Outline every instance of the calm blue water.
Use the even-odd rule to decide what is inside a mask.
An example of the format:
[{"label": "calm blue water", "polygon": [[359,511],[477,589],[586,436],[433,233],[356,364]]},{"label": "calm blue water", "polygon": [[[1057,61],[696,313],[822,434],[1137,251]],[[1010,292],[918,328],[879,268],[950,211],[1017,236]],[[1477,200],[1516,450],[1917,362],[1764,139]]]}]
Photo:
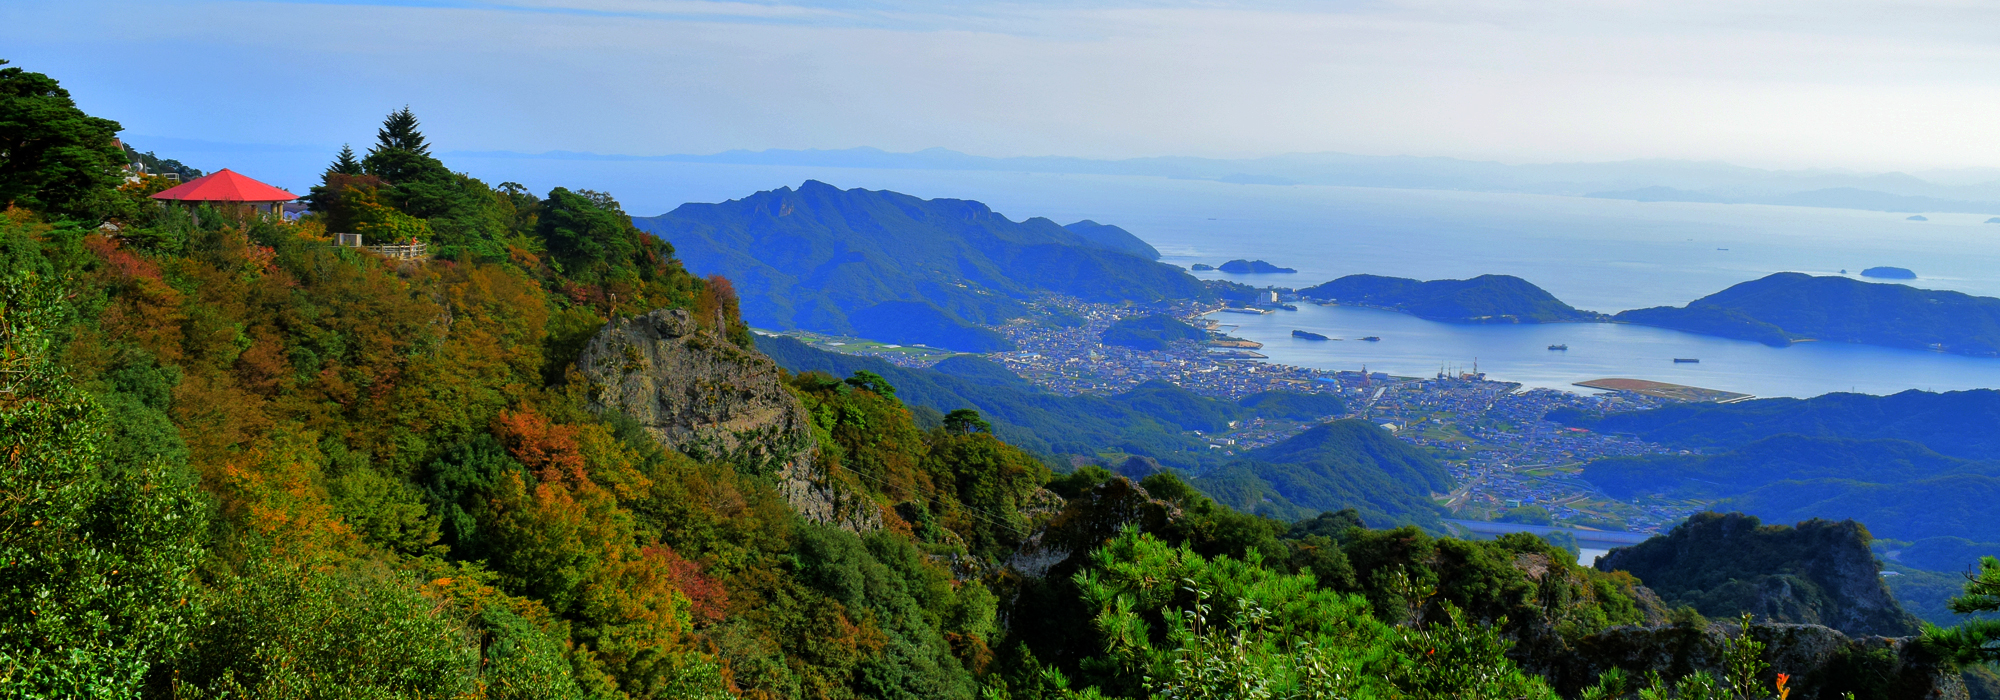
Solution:
[{"label": "calm blue water", "polygon": [[[1579,308],[1606,312],[1682,303],[1779,270],[1829,274],[1884,264],[1909,268],[1921,275],[1914,286],[2000,297],[2000,224],[1982,224],[1987,215],[1927,213],[1929,222],[1908,222],[1905,214],[1772,206],[1634,202],[1534,195],[1306,186],[1268,186],[1134,177],[455,157],[447,163],[491,182],[516,181],[540,192],[557,185],[610,191],[635,215],[658,214],[688,201],[721,201],[814,178],[845,188],[890,189],[918,196],[975,199],[1016,220],[1042,216],[1064,223],[1086,218],[1122,226],[1156,246],[1176,265],[1250,257],[1300,269],[1298,275],[1222,276],[1257,285],[1303,287],[1357,272],[1437,280],[1495,273],[1521,276]],[[1762,395],[1812,395],[1841,389],[1885,393],[1914,388],[2000,387],[2000,361],[1825,343],[1781,349],[1628,325],[1451,326],[1378,311],[1312,308],[1251,323],[1242,334],[1265,341],[1273,361],[1346,369],[1366,361],[1372,369],[1428,376],[1441,363],[1470,366],[1474,357],[1494,377],[1545,387],[1605,376],[1645,378]],[[1384,343],[1291,346],[1291,328],[1318,330],[1334,336],[1381,335]],[[1558,357],[1543,348],[1564,341],[1573,349]],[[1673,356],[1701,357],[1701,365],[1672,365]]]},{"label": "calm blue water", "polygon": [[[1263,343],[1270,362],[1325,369],[1367,369],[1402,376],[1432,376],[1442,367],[1471,369],[1474,363],[1492,379],[1574,391],[1589,391],[1570,384],[1605,377],[1639,378],[1765,396],[1807,397],[1840,390],[1882,394],[1914,388],[1941,390],[2000,386],[2000,360],[1848,344],[1804,343],[1784,348],[1634,325],[1597,323],[1502,325],[1464,325],[1433,322],[1400,313],[1362,308],[1301,305],[1298,311],[1256,315],[1216,313],[1208,317],[1233,328],[1234,335]],[[1294,329],[1318,332],[1344,341],[1309,341],[1289,336]],[[1676,357],[1701,359],[1699,364],[1673,363]],[[1568,344],[1568,351],[1547,351],[1550,344]],[[1379,343],[1355,340],[1365,336],[1380,336]]]}]

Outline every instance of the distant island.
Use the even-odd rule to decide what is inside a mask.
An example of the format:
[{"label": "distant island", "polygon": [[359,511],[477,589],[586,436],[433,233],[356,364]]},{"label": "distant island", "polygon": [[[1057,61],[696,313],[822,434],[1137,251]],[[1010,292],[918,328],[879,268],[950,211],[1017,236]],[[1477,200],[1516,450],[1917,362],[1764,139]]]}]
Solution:
[{"label": "distant island", "polygon": [[1249,261],[1238,259],[1223,263],[1218,269],[1222,272],[1236,274],[1270,274],[1297,273],[1296,269],[1277,266],[1262,260]]},{"label": "distant island", "polygon": [[1920,215],[1914,215],[1905,218],[1909,221],[1914,221],[1921,222],[1928,221],[1927,217]]},{"label": "distant island", "polygon": [[1909,269],[1897,267],[1880,266],[1864,269],[1860,274],[1865,277],[1889,279],[1916,279],[1917,275]]},{"label": "distant island", "polygon": [[2000,223],[2000,217],[1993,217],[1988,219],[1984,222],[1989,224]]},{"label": "distant island", "polygon": [[1427,281],[1362,274],[1348,276],[1298,291],[1300,297],[1338,304],[1376,307],[1405,312],[1425,319],[1458,323],[1545,323],[1601,320],[1602,314],[1575,309],[1540,288],[1517,277],[1502,275],[1484,275],[1467,280],[1439,280]]},{"label": "distant island", "polygon": [[1804,340],[1857,343],[1985,356],[2000,355],[2000,299],[1967,295],[1959,292],[1917,289],[1906,285],[1871,283],[1843,277],[1786,272],[1739,284],[1681,307],[1657,307],[1619,312],[1613,320],[1733,338],[1753,340],[1780,347]]},{"label": "distant island", "polygon": [[1189,268],[1195,271],[1212,271],[1216,269],[1214,266],[1203,263],[1194,263]]},{"label": "distant island", "polygon": [[689,203],[661,216],[632,218],[635,226],[670,242],[688,270],[702,276],[721,275],[733,282],[747,324],[770,329],[798,329],[971,352],[1005,350],[1013,344],[987,327],[1032,313],[1021,300],[1039,292],[1055,292],[1094,302],[1151,302],[1167,299],[1214,299],[1214,293],[1182,269],[1152,260],[1158,252],[1119,228],[1082,220],[1065,228],[1044,217],[1015,222],[977,201],[941,198],[927,200],[894,192],[840,188],[810,179],[796,189],[780,188],[721,203]]}]

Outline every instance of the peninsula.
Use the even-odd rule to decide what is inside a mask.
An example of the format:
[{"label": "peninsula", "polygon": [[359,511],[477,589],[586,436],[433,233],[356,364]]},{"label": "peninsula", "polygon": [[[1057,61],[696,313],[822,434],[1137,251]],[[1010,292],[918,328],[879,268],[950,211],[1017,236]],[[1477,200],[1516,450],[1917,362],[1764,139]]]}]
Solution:
[{"label": "peninsula", "polygon": [[1517,277],[1502,275],[1484,275],[1467,280],[1420,280],[1360,274],[1347,276],[1298,291],[1300,297],[1333,304],[1374,307],[1406,312],[1424,319],[1457,323],[1540,323],[1594,321],[1602,319],[1600,314],[1573,308],[1542,289]]},{"label": "peninsula", "polygon": [[2000,299],[1970,296],[1961,292],[1919,289],[1900,284],[1871,283],[1837,276],[1818,276],[1786,272],[1739,284],[1681,307],[1657,307],[1620,312],[1613,320],[1733,338],[1752,340],[1779,347],[1806,340],[1855,343],[1984,356],[2000,355]]}]

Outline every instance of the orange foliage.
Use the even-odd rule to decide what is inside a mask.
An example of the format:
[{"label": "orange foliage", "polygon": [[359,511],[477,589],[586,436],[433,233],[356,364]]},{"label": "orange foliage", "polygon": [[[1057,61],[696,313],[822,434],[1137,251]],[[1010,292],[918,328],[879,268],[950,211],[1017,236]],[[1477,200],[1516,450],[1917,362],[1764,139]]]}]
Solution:
[{"label": "orange foliage", "polygon": [[577,427],[553,424],[530,410],[502,412],[495,420],[494,432],[513,457],[532,470],[537,478],[545,482],[566,483],[581,485],[590,483],[585,467],[585,461],[577,440]]}]

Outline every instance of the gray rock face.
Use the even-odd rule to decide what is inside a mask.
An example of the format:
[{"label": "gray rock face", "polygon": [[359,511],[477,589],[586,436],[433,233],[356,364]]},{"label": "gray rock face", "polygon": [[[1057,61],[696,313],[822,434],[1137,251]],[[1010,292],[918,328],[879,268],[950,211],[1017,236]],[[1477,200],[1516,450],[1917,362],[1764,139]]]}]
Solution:
[{"label": "gray rock face", "polygon": [[827,480],[817,461],[816,443],[803,404],[783,386],[777,363],[760,353],[735,346],[713,331],[702,329],[684,309],[661,309],[642,316],[611,321],[590,341],[576,363],[586,381],[592,409],[617,410],[635,418],[660,444],[702,461],[728,461],[743,473],[772,476],[793,507],[808,520],[858,531],[879,528],[882,514],[871,504],[848,495]]}]

